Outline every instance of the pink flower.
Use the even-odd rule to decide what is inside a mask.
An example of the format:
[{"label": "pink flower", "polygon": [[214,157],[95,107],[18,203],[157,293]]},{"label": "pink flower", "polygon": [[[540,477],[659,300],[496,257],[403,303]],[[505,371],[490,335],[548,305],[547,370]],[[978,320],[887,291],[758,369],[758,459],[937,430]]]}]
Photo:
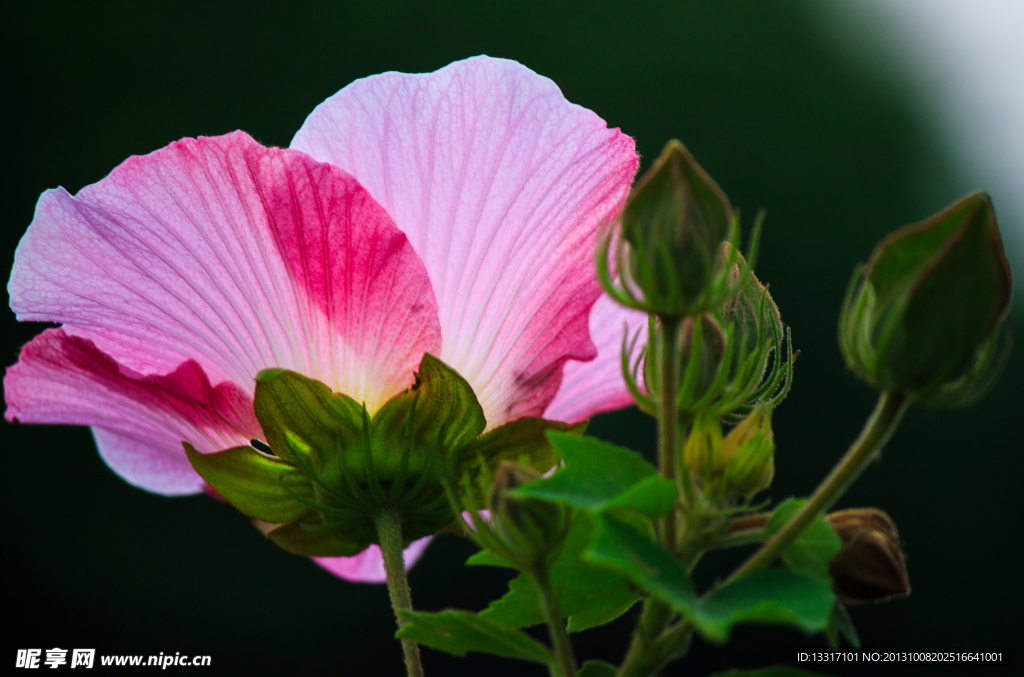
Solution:
[{"label": "pink flower", "polygon": [[[643,323],[600,296],[594,272],[595,236],[622,207],[638,163],[633,141],[589,111],[566,101],[554,83],[511,61],[476,57],[425,75],[388,73],[356,81],[314,109],[288,149],[263,147],[243,132],[179,141],[148,155],[131,157],[103,179],[72,196],[61,188],[44,192],[16,254],[8,291],[19,320],[62,323],[30,341],[4,379],[8,421],[91,425],[101,457],[125,481],[165,496],[204,491],[204,482],[188,462],[181,442],[207,453],[265,438],[253,410],[254,376],[262,369],[279,366],[317,379],[374,410],[410,384],[424,352],[434,353],[468,380],[482,405],[489,429],[525,414],[570,422],[631,403],[618,369],[623,322]],[[384,580],[379,550],[374,546],[354,558],[319,558],[320,564],[348,580]],[[411,564],[427,544],[423,538],[406,551]]]}]

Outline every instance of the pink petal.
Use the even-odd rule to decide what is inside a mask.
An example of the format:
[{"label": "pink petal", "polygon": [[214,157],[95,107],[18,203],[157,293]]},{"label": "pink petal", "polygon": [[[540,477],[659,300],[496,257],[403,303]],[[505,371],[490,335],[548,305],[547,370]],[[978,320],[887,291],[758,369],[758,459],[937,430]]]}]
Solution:
[{"label": "pink petal", "polygon": [[193,470],[184,453],[182,439],[206,452],[249,443],[250,438],[263,436],[253,413],[251,397],[230,381],[212,385],[204,371],[195,361],[187,361],[167,375],[142,375],[122,365],[98,349],[91,340],[67,334],[63,329],[48,329],[24,347],[19,362],[7,370],[4,380],[8,420],[24,423],[62,423],[92,426],[100,453],[111,468],[130,483],[160,494],[192,493],[201,490],[204,482]]},{"label": "pink petal", "polygon": [[545,418],[570,422],[580,421],[599,413],[632,405],[633,400],[622,377],[621,358],[624,336],[627,332],[631,340],[640,330],[641,334],[634,347],[632,358],[636,358],[647,341],[647,315],[642,312],[625,308],[617,304],[608,295],[602,295],[595,304],[590,316],[590,333],[599,351],[597,358],[588,362],[570,361],[565,367],[561,388],[544,413]]},{"label": "pink petal", "polygon": [[[351,581],[360,582],[379,583],[387,581],[381,552],[378,546],[372,545],[361,553],[352,557],[317,557],[311,558],[320,566],[339,577]],[[428,536],[413,542],[404,551],[406,569],[411,568],[421,556],[432,538]]]},{"label": "pink petal", "polygon": [[588,334],[588,314],[600,291],[593,272],[596,230],[620,210],[638,163],[633,140],[585,109],[567,102],[553,82],[512,61],[476,57],[425,75],[387,73],[354,82],[316,108],[295,137],[291,146],[352,173],[389,212],[423,259],[437,295],[444,342],[440,356],[469,380],[482,403],[490,428],[521,415],[540,415],[557,392],[566,360],[590,360],[597,354]]},{"label": "pink petal", "polygon": [[62,322],[68,333],[86,337],[124,366],[141,373],[165,373],[192,359],[215,381],[231,381],[251,394],[256,373],[266,367],[289,368],[314,377],[374,408],[409,384],[423,351],[438,351],[440,333],[434,297],[423,264],[380,206],[349,175],[295,151],[263,147],[242,132],[221,137],[185,139],[148,155],[130,158],[99,183],[87,187],[74,196],[59,188],[41,196],[34,221],[19,246],[9,287],[11,304],[19,319]]}]

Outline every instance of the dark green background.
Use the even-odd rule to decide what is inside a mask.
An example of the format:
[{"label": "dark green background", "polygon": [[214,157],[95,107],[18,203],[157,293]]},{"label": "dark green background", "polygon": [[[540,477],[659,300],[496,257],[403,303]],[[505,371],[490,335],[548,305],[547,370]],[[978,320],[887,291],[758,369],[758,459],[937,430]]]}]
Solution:
[{"label": "dark green background", "polygon": [[[98,180],[130,154],[146,153],[180,137],[246,130],[265,144],[286,145],[314,106],[355,78],[389,70],[423,72],[479,52],[516,59],[558,83],[566,95],[635,137],[646,165],[669,137],[680,137],[748,217],[760,206],[769,212],[758,274],[768,282],[801,352],[794,390],[776,415],[777,473],[772,498],[809,492],[855,435],[875,396],[844,370],[835,342],[835,317],[851,269],[886,231],[935,211],[958,196],[949,187],[965,183],[916,114],[908,93],[852,68],[828,45],[802,3],[753,2],[529,5],[522,2],[370,4],[181,4],[25,4],[4,19],[4,165],[1,268],[7,270],[40,191],[60,184],[73,191]],[[385,588],[343,582],[266,541],[235,511],[204,496],[168,499],[135,490],[104,467],[86,429],[2,425],[3,612],[6,627],[0,665],[12,665],[16,648],[95,647],[99,653],[208,653],[214,660],[207,674],[401,674]],[[905,542],[914,594],[909,599],[853,611],[866,650],[1010,650],[1021,635],[1021,416],[1024,403],[1024,350],[1016,351],[998,387],[979,407],[955,413],[912,409],[884,457],[842,501],[842,505],[878,505],[895,517]],[[474,548],[450,535],[437,540],[410,576],[419,608],[481,608],[503,590],[503,573],[460,564]],[[724,648],[696,641],[688,662],[668,669],[670,675],[704,675],[720,669],[793,661],[797,651],[823,650],[825,642],[789,631],[744,629]],[[463,661],[427,650],[428,674],[542,675],[539,668],[472,655]],[[651,452],[653,426],[633,411],[596,419],[594,433]],[[614,624],[575,637],[580,656],[618,661],[632,615]],[[5,365],[41,326],[20,325],[2,312]],[[1002,674],[996,667],[926,668],[924,674]],[[834,674],[885,674],[878,667],[837,665]],[[699,573],[705,581],[717,574],[712,565]]]}]

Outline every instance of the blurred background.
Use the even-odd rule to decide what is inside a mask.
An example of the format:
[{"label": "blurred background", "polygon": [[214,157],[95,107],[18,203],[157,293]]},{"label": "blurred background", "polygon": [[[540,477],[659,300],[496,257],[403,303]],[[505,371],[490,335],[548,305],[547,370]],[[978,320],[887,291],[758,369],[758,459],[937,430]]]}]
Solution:
[{"label": "blurred background", "polygon": [[[567,96],[636,138],[646,168],[668,138],[679,137],[749,218],[761,206],[768,214],[758,265],[801,349],[793,392],[776,413],[777,479],[769,494],[774,500],[808,493],[857,434],[875,395],[845,370],[836,345],[836,315],[851,270],[891,228],[924,218],[974,187],[992,192],[1019,287],[1024,271],[1024,54],[1018,42],[1024,18],[1020,3],[977,1],[763,2],[538,3],[493,1],[421,3],[21,3],[5,12],[2,46],[6,125],[0,268],[6,272],[41,191],[60,185],[73,192],[101,178],[130,154],[146,153],[181,137],[245,130],[265,144],[286,146],[310,110],[353,79],[389,70],[425,72],[479,52],[514,59],[557,82]],[[100,654],[210,654],[213,664],[203,674],[401,675],[402,668],[385,587],[346,583],[264,539],[234,510],[205,496],[166,499],[132,488],[104,467],[86,429],[2,425],[3,611],[7,621],[1,662],[13,661],[16,648],[96,648]],[[879,505],[895,518],[905,543],[913,592],[909,599],[852,610],[865,651],[1002,651],[1008,659],[1021,636],[1024,449],[1020,419],[1024,408],[1024,348],[1019,345],[997,387],[981,404],[965,411],[911,410],[885,453],[839,506]],[[448,535],[437,539],[411,574],[414,601],[420,609],[481,608],[504,592],[505,572],[462,564],[474,546]],[[825,650],[824,640],[787,630],[747,629],[720,648],[696,639],[689,658],[664,674],[700,676],[730,668],[795,662],[796,651]],[[543,675],[538,667],[475,655],[460,660],[427,650],[426,667],[431,675]],[[633,410],[596,418],[592,433],[651,454],[654,425]],[[636,609],[614,624],[574,636],[579,656],[619,662]],[[43,327],[19,324],[2,309],[4,365]],[[922,674],[1005,674],[1009,667],[960,665],[923,667]],[[822,671],[838,675],[890,674],[876,665],[837,664]],[[708,560],[697,573],[705,584],[724,572],[728,557]],[[1014,316],[1018,336],[1024,336],[1020,312]]]}]

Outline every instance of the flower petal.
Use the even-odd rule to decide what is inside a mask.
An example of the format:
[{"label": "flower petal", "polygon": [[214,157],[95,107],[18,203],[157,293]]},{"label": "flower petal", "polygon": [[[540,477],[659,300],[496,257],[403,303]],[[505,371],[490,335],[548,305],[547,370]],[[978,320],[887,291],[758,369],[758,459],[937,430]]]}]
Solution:
[{"label": "flower petal", "polygon": [[635,360],[647,342],[647,315],[642,312],[622,307],[606,295],[602,295],[595,304],[590,316],[590,332],[599,352],[597,358],[588,362],[571,361],[566,364],[560,390],[544,412],[545,418],[573,423],[588,418],[595,414],[632,405],[633,399],[623,380],[621,365],[621,357],[624,336],[628,334],[630,341],[640,331],[640,338],[636,341],[631,357]]},{"label": "flower petal", "polygon": [[9,287],[12,305],[20,320],[62,321],[68,333],[86,337],[125,367],[141,373],[166,373],[193,359],[216,381],[230,381],[252,394],[256,372],[267,367],[288,368],[318,379],[374,408],[408,385],[424,351],[438,351],[440,332],[432,289],[424,266],[385,212],[350,175],[295,151],[263,147],[241,131],[221,137],[182,140],[151,154],[128,159],[104,179],[72,196],[62,189],[47,191],[40,199],[33,222],[19,246]]},{"label": "flower petal", "polygon": [[[349,581],[375,583],[386,582],[386,577],[382,555],[378,546],[372,545],[360,554],[350,557],[316,557],[312,558],[316,563],[333,574]],[[432,538],[428,536],[413,542],[404,551],[406,569],[410,569],[421,556]]]},{"label": "flower petal", "polygon": [[383,205],[423,259],[437,295],[444,342],[440,357],[470,381],[483,407],[490,428],[522,415],[540,415],[558,390],[565,360],[591,360],[596,354],[588,332],[589,311],[600,291],[593,272],[596,230],[621,209],[638,162],[633,140],[585,109],[567,102],[555,84],[515,62],[478,56],[423,75],[388,73],[354,82],[316,108],[292,141],[292,146],[351,173]]},{"label": "flower petal", "polygon": [[184,440],[207,452],[247,443],[263,434],[253,412],[252,399],[236,385],[226,381],[213,386],[200,365],[188,360],[166,375],[142,375],[122,365],[98,349],[93,342],[58,329],[48,329],[24,347],[19,362],[7,370],[4,381],[8,420],[25,423],[60,423],[92,426],[101,455],[111,468],[130,483],[160,494],[195,493],[203,488],[203,481],[193,470],[180,443]]}]

